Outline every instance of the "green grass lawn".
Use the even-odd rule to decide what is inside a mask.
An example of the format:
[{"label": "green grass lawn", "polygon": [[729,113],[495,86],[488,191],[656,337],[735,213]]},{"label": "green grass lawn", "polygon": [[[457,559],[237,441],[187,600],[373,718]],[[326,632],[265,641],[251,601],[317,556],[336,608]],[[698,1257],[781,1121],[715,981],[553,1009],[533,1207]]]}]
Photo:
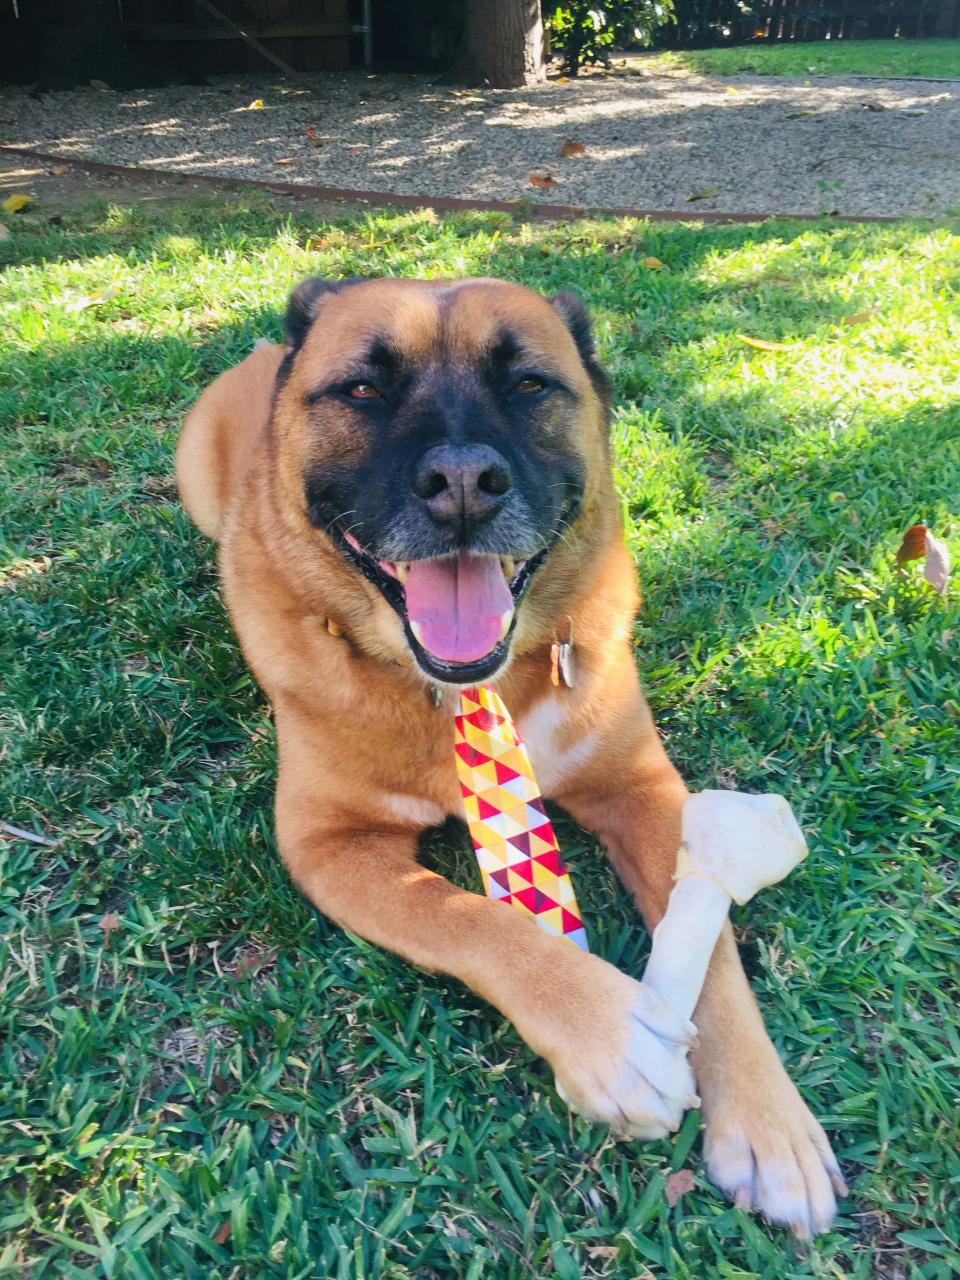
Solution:
[{"label": "green grass lawn", "polygon": [[[806,1277],[948,1280],[960,1270],[960,1145],[956,859],[960,829],[960,585],[942,598],[893,560],[903,529],[922,520],[960,552],[960,238],[950,226],[799,224],[711,227],[602,220],[534,228],[508,216],[365,212],[332,224],[261,201],[224,197],[218,203],[80,212],[51,227],[41,212],[17,217],[3,255],[0,416],[3,441],[0,660],[3,682],[0,818],[56,841],[55,847],[0,837],[0,1276],[222,1279],[242,1277],[767,1280]],[[454,982],[425,975],[315,917],[287,882],[271,842],[274,739],[269,714],[241,661],[217,594],[213,552],[180,510],[170,472],[181,415],[203,385],[277,327],[286,289],[309,274],[498,274],[546,291],[577,288],[592,302],[600,348],[619,390],[613,430],[624,512],[644,591],[636,654],[671,753],[693,785],[783,790],[810,832],[811,857],[801,870],[736,915],[745,961],[778,1049],[833,1137],[853,1189],[834,1232],[807,1248],[726,1204],[702,1178],[695,1112],[673,1142],[621,1144],[566,1113],[544,1068],[496,1013]],[[592,841],[565,821],[559,829],[596,950],[638,975],[648,946],[637,918]],[[478,884],[463,833],[434,838],[427,856],[463,883]],[[670,1209],[664,1179],[677,1167],[692,1169],[696,1187]],[[755,351],[737,335],[786,343],[785,350]],[[83,310],[78,299],[116,290]]]},{"label": "green grass lawn", "polygon": [[894,40],[800,41],[664,53],[643,59],[639,65],[652,71],[683,69],[706,75],[751,74],[781,76],[839,76],[850,75],[906,77],[960,77],[960,39]]}]

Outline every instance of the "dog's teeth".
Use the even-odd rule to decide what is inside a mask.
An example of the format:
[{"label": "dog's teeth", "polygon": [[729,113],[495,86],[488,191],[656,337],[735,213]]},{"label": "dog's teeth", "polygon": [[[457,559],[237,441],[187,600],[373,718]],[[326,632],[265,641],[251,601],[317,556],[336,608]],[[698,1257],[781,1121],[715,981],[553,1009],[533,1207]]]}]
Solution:
[{"label": "dog's teeth", "polygon": [[514,611],[511,607],[501,615],[501,623],[498,641],[503,639],[506,635],[512,622]]},{"label": "dog's teeth", "polygon": [[500,561],[503,574],[507,582],[511,582],[515,572],[516,562],[514,559],[507,557],[501,557]]},{"label": "dog's teeth", "polygon": [[423,644],[422,637],[422,630],[420,624],[415,621],[410,621],[409,625],[411,632],[418,643],[422,645]]},{"label": "dog's teeth", "polygon": [[405,582],[410,572],[410,565],[406,562],[397,562],[393,565],[395,575],[401,583]]}]

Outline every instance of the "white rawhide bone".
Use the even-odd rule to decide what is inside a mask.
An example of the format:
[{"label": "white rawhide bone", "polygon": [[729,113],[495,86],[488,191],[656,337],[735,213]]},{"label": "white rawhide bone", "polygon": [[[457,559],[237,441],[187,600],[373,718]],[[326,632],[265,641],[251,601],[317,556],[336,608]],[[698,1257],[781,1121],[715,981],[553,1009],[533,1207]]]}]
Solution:
[{"label": "white rawhide bone", "polygon": [[781,881],[807,856],[805,839],[788,802],[782,796],[713,790],[689,796],[684,806],[676,875],[666,913],[653,933],[651,954],[642,981],[678,1014],[690,1018],[696,1008],[711,957],[732,900],[742,905],[763,888]]},{"label": "white rawhide bone", "polygon": [[583,1063],[581,1072],[557,1083],[558,1092],[575,1109],[592,1119],[604,1121],[629,1138],[660,1139],[680,1126],[685,1109],[700,1104],[687,1054],[697,1029],[690,1019],[696,1007],[714,949],[732,900],[745,903],[762,887],[781,881],[806,855],[805,841],[787,802],[781,796],[709,791],[688,797],[682,813],[682,840],[675,879],[665,915],[654,931],[650,958],[641,984],[635,982],[628,1037],[619,1062],[621,1073],[612,1082]]}]

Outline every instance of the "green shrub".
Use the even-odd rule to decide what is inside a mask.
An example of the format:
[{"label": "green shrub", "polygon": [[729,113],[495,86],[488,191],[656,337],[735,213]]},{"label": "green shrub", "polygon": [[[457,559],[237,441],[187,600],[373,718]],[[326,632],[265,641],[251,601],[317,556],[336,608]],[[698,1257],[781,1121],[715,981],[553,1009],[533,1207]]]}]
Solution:
[{"label": "green shrub", "polygon": [[562,56],[565,71],[574,77],[582,64],[609,64],[611,47],[649,45],[656,29],[674,20],[674,0],[609,0],[605,3],[598,3],[594,0],[579,0],[575,3],[558,6],[545,12],[545,21],[551,32],[554,49]]}]

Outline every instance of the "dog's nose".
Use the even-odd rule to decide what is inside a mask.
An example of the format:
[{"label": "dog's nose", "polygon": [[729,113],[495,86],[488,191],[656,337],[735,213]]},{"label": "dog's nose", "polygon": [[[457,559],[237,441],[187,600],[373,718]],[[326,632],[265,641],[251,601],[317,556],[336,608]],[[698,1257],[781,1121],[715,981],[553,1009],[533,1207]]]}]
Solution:
[{"label": "dog's nose", "polygon": [[491,447],[479,444],[443,444],[432,447],[424,454],[417,466],[412,487],[415,495],[423,500],[432,517],[441,523],[469,526],[494,513],[513,484],[509,465],[505,458]]}]

